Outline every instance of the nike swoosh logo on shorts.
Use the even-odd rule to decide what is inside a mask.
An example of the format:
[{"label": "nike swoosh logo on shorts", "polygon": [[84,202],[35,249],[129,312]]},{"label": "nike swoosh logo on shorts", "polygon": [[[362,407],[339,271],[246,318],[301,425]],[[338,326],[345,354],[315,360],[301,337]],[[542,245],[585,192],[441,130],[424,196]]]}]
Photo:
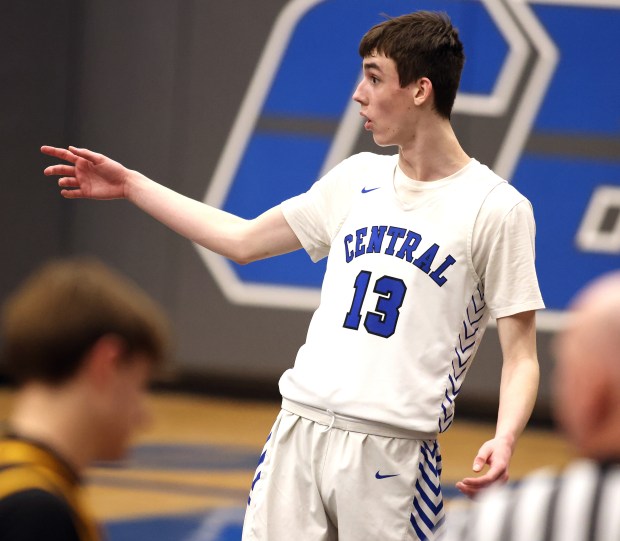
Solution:
[{"label": "nike swoosh logo on shorts", "polygon": [[394,474],[382,475],[381,476],[380,471],[377,471],[375,475],[375,478],[378,479],[384,479],[397,476],[401,474]]},{"label": "nike swoosh logo on shorts", "polygon": [[364,188],[362,188],[361,192],[365,194],[371,192],[380,188],[381,187],[370,188],[368,190],[365,186]]}]

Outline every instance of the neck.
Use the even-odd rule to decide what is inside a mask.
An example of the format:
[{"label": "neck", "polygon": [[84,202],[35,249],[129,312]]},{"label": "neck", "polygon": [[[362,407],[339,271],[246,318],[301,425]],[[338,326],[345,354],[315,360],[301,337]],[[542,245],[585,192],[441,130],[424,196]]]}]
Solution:
[{"label": "neck", "polygon": [[87,443],[93,439],[88,437],[89,424],[82,417],[82,411],[65,391],[61,393],[54,388],[38,385],[29,385],[17,393],[9,422],[11,427],[19,436],[38,441],[50,447],[75,469],[76,473],[81,473],[94,458]]},{"label": "neck", "polygon": [[399,165],[402,171],[410,178],[421,181],[432,181],[445,178],[455,173],[467,165],[471,159],[461,147],[449,121],[445,119],[437,120],[436,114],[433,119],[422,123],[416,130],[415,134],[403,145],[399,147]]}]

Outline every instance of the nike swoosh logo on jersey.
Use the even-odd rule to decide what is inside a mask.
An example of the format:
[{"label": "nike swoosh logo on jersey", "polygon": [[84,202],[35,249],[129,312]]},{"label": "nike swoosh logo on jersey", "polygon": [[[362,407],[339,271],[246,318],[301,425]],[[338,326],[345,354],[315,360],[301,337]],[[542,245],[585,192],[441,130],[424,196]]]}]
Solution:
[{"label": "nike swoosh logo on jersey", "polygon": [[394,474],[382,475],[381,476],[380,471],[377,471],[375,475],[375,478],[378,479],[384,479],[392,477],[398,476],[401,474]]},{"label": "nike swoosh logo on jersey", "polygon": [[371,192],[380,188],[380,187],[371,188],[367,189],[365,186],[361,191],[363,194]]}]

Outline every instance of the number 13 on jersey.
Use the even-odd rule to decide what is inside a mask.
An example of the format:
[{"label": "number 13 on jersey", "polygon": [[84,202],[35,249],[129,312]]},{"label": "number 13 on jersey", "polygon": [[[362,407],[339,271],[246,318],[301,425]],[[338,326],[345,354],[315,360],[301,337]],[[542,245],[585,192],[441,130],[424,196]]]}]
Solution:
[{"label": "number 13 on jersey", "polygon": [[[400,313],[400,309],[403,304],[407,288],[404,282],[400,279],[384,275],[376,280],[372,291],[378,296],[375,311],[368,311],[365,315],[363,324],[368,333],[386,338],[392,336],[395,332]],[[367,295],[372,276],[369,271],[362,271],[357,275],[354,285],[355,290],[351,307],[345,318],[343,327],[357,331],[362,321],[362,306]]]}]

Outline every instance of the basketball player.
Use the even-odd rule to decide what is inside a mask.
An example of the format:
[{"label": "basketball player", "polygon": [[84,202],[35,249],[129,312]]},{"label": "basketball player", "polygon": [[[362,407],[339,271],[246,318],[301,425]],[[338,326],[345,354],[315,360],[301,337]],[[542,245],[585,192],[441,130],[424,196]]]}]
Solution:
[{"label": "basketball player", "polygon": [[2,323],[3,359],[6,371],[18,385],[8,423],[8,430],[0,432],[0,539],[20,541],[95,541],[100,539],[99,531],[85,502],[81,482],[84,469],[95,460],[113,460],[123,457],[130,435],[146,421],[144,403],[146,384],[154,365],[160,361],[167,346],[167,323],[156,305],[140,290],[96,261],[86,260],[66,260],[49,263],[32,276],[13,294],[4,307]]},{"label": "basketball player", "polygon": [[620,539],[620,514],[617,509],[620,498],[620,272],[616,271],[594,281],[579,294],[573,304],[566,326],[555,339],[554,406],[555,417],[580,458],[573,462],[559,474],[549,468],[532,473],[518,485],[490,491],[464,515],[462,527],[450,532],[450,540],[470,540],[503,541],[526,539],[533,541],[607,541]]},{"label": "basketball player", "polygon": [[249,221],[184,197],[102,155],[85,149],[42,147],[44,153],[71,163],[49,166],[44,173],[60,176],[61,193],[65,198],[126,199],[184,236],[241,264],[304,248],[314,261],[329,257],[320,303],[294,365],[279,380],[284,404],[263,451],[250,495],[244,527],[243,540],[371,540],[432,539],[441,533],[444,517],[440,482],[441,456],[436,437],[452,423],[455,400],[491,315],[496,318],[503,355],[501,398],[495,437],[483,444],[474,460],[474,471],[483,475],[463,479],[457,486],[468,495],[508,476],[508,466],[517,440],[533,409],[539,379],[535,342],[535,310],[543,307],[534,267],[534,223],[531,205],[522,195],[461,149],[449,121],[464,61],[463,45],[446,15],[420,11],[386,21],[372,28],[360,41],[363,77],[352,98],[359,103],[364,125],[379,146],[397,146],[397,154],[388,157],[365,153],[350,157],[324,176],[306,193],[284,202]]}]

